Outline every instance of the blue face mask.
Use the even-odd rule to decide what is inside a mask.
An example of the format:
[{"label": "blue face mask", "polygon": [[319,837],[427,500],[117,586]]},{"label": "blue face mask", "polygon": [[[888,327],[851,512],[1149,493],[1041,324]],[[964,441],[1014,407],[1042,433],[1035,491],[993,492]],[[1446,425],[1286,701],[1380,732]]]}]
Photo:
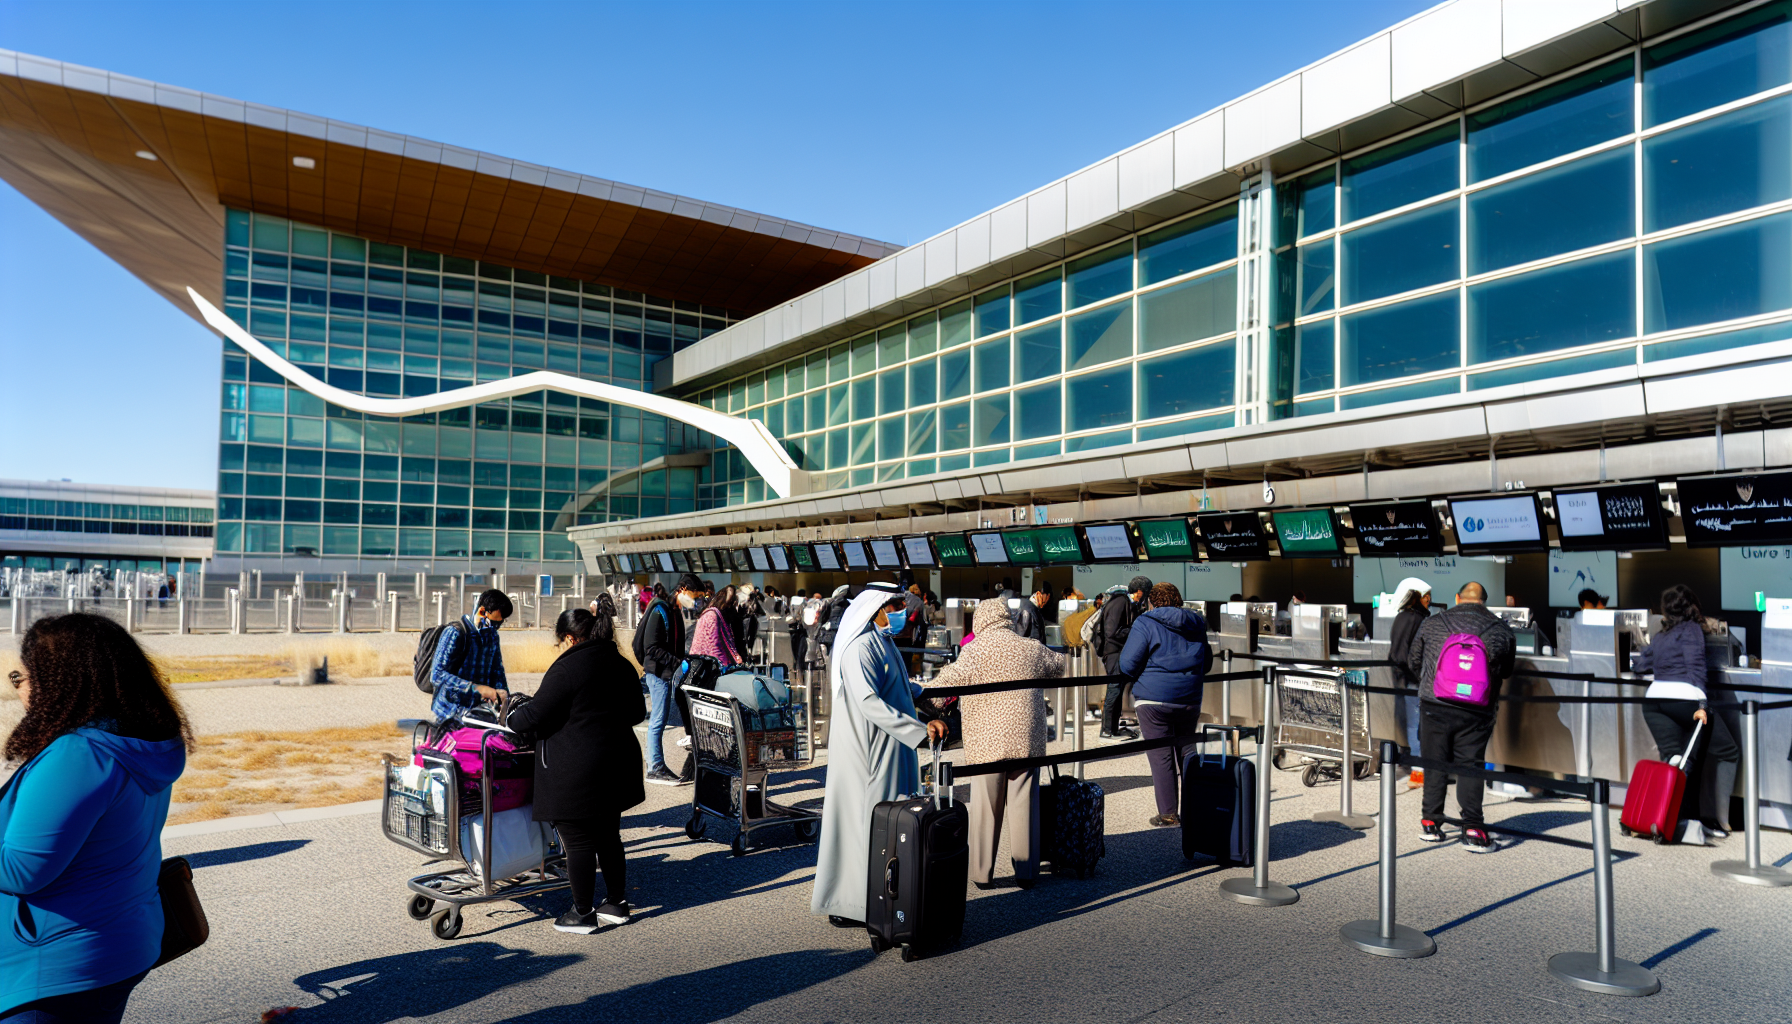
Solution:
[{"label": "blue face mask", "polygon": [[886,636],[893,637],[901,633],[906,624],[908,614],[906,608],[887,612],[887,625],[881,628],[880,632]]}]

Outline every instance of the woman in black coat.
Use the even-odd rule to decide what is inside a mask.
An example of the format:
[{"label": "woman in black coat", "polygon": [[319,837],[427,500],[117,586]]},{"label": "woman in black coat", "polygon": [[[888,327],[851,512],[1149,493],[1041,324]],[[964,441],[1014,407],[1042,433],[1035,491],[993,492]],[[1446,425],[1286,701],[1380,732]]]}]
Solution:
[{"label": "woman in black coat", "polygon": [[[563,651],[544,676],[532,701],[514,708],[506,721],[514,730],[535,734],[533,820],[552,822],[564,846],[573,904],[555,923],[556,930],[580,934],[596,932],[600,923],[623,924],[629,919],[625,856],[620,835],[620,814],[645,801],[641,750],[633,729],[647,717],[637,674],[618,648],[614,636],[614,603],[608,595],[599,595],[596,615],[580,608],[562,613],[554,629]],[[600,862],[607,892],[606,901],[594,907],[596,876]]]}]

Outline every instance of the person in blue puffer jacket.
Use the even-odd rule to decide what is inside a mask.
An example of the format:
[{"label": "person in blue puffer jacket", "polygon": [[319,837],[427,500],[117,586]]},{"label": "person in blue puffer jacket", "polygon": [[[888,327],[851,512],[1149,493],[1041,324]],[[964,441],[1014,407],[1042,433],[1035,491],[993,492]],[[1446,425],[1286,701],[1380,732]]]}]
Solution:
[{"label": "person in blue puffer jacket", "polygon": [[[1183,607],[1178,587],[1162,581],[1149,590],[1150,609],[1133,621],[1117,664],[1117,673],[1133,681],[1134,702],[1143,739],[1193,734],[1198,729],[1205,676],[1211,668],[1212,654],[1203,617]],[[1172,747],[1148,751],[1158,813],[1148,822],[1155,827],[1179,826],[1179,770],[1186,748],[1179,743]]]},{"label": "person in blue puffer jacket", "polygon": [[186,719],[153,665],[123,627],[97,615],[71,614],[38,621],[25,635],[19,650],[23,668],[8,675],[24,705],[24,716],[3,746],[6,759],[23,762],[0,795],[0,1023],[119,1022],[130,994],[160,956],[164,922],[157,881],[162,859],[160,835],[168,813],[172,785],[183,769],[193,740]]}]

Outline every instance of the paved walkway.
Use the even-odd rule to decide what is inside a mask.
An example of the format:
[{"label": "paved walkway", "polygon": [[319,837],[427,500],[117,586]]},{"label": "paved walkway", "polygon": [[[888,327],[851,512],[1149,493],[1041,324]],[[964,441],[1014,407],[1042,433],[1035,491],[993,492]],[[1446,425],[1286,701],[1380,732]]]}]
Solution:
[{"label": "paved walkway", "polygon": [[[1036,890],[971,891],[965,938],[956,952],[911,964],[870,953],[862,933],[837,930],[808,914],[815,848],[771,833],[744,859],[728,855],[729,826],[712,823],[709,841],[690,843],[682,833],[690,790],[649,787],[649,802],[624,818],[635,921],[590,937],[559,935],[548,925],[566,897],[470,909],[462,938],[440,943],[404,914],[404,879],[418,871],[418,857],[384,840],[370,814],[170,839],[166,851],[191,857],[214,930],[211,945],[151,975],[131,1003],[128,1021],[249,1021],[271,1006],[299,1005],[292,1022],[501,1021],[846,1021],[1239,1020],[1356,1021],[1785,1020],[1792,991],[1788,890],[1758,890],[1715,880],[1705,865],[1740,853],[1740,836],[1721,849],[1659,847],[1620,838],[1616,874],[1618,954],[1656,969],[1663,992],[1633,1001],[1567,988],[1545,971],[1549,954],[1593,948],[1591,853],[1532,839],[1486,857],[1414,841],[1417,795],[1400,797],[1400,920],[1431,932],[1440,948],[1432,958],[1400,962],[1361,955],[1337,941],[1338,926],[1376,911],[1376,836],[1308,822],[1311,813],[1336,806],[1336,786],[1304,791],[1292,773],[1276,773],[1273,877],[1300,889],[1300,903],[1276,910],[1245,907],[1218,896],[1218,880],[1245,872],[1182,859],[1177,833],[1146,828],[1151,793],[1142,756],[1091,766],[1107,790],[1108,857],[1090,880],[1047,879]],[[1584,803],[1489,800],[1492,820],[1577,841],[1589,836]],[[821,769],[810,769],[778,796],[820,797]],[[1792,859],[1792,836],[1768,834],[1766,859]],[[1375,786],[1361,784],[1358,809],[1375,811]]]}]

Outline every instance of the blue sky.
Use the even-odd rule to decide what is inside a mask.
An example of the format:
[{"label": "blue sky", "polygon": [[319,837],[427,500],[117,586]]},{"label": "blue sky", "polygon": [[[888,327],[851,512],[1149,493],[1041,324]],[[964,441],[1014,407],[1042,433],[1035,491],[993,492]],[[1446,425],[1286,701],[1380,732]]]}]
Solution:
[{"label": "blue sky", "polygon": [[[0,47],[358,123],[686,195],[908,245],[1168,128],[1430,6],[1428,0],[1262,0],[1255,2],[490,4],[82,3],[0,1]],[[0,186],[0,408],[9,428],[0,453],[0,477],[203,488],[215,487],[219,355],[217,339],[2,182]]]}]

